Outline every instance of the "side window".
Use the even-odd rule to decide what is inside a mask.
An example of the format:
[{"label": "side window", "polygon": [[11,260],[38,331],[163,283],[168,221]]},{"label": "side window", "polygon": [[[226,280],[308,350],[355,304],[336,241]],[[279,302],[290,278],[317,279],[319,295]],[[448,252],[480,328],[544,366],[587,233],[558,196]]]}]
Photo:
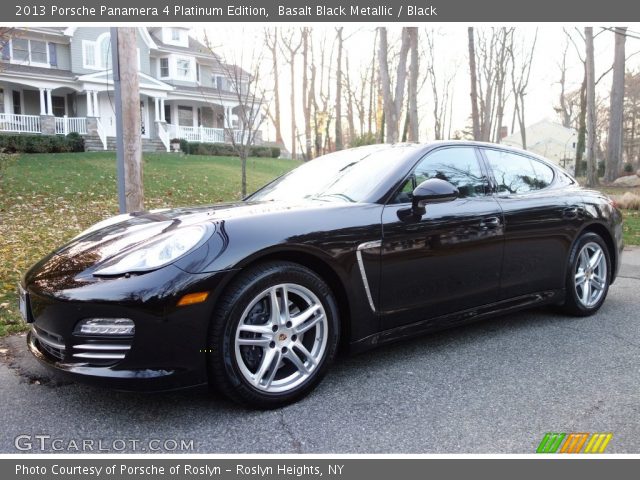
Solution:
[{"label": "side window", "polygon": [[484,150],[497,182],[498,188],[498,193],[519,194],[542,189],[550,185],[553,180],[554,175],[552,169],[543,163],[524,156],[508,152],[490,149]]},{"label": "side window", "polygon": [[430,178],[438,178],[449,182],[459,189],[461,198],[485,195],[485,179],[480,167],[474,148],[465,147],[442,148],[427,155],[415,168],[412,174],[402,187],[394,199],[393,203],[405,203],[411,201],[413,188]]}]

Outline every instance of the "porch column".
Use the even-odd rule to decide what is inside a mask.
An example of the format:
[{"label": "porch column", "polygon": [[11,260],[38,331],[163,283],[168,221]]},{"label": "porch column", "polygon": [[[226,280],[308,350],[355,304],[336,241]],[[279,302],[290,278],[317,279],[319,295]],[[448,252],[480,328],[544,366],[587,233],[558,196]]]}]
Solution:
[{"label": "porch column", "polygon": [[98,117],[99,117],[99,112],[98,97],[98,93],[97,91],[93,91],[93,116]]},{"label": "porch column", "polygon": [[154,97],[154,105],[155,117],[155,121],[158,122],[160,121],[159,108],[160,102],[158,97]]},{"label": "porch column", "polygon": [[47,103],[46,107],[47,107],[45,115],[53,115],[52,108],[52,100],[51,89],[46,89],[47,99]]},{"label": "porch column", "polygon": [[45,94],[45,89],[41,88],[39,89],[40,101],[40,115],[46,115],[46,111]]},{"label": "porch column", "polygon": [[160,100],[160,115],[161,121],[166,123],[165,108],[165,100],[166,99],[162,98]]},{"label": "porch column", "polygon": [[93,117],[92,95],[91,91],[87,91],[86,93],[87,111],[87,116],[89,117]]}]

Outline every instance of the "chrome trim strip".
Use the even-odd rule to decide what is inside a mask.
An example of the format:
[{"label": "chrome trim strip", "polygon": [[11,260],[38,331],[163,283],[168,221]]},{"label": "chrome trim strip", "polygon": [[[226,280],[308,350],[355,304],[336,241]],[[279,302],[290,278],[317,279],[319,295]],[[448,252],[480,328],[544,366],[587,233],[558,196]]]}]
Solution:
[{"label": "chrome trim strip", "polygon": [[121,360],[125,358],[125,353],[120,354],[110,353],[95,353],[89,352],[91,353],[81,353],[73,354],[73,357],[78,358],[93,359],[116,360]]},{"label": "chrome trim strip", "polygon": [[101,351],[104,350],[130,350],[131,346],[123,344],[81,344],[72,346],[74,349],[95,350]]},{"label": "chrome trim strip", "polygon": [[362,258],[362,251],[368,249],[381,247],[382,243],[381,240],[377,240],[363,243],[358,245],[356,253],[358,263],[360,272],[364,287],[371,310],[375,313],[376,309],[372,297]]}]

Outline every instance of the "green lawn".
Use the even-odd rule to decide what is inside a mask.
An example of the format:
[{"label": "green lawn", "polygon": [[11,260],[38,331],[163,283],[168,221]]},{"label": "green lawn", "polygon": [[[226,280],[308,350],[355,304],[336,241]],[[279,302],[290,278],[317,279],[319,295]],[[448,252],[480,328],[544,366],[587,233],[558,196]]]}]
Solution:
[{"label": "green lawn", "polygon": [[[23,329],[17,309],[16,285],[21,274],[37,260],[93,223],[118,213],[115,154],[111,152],[94,153],[20,155],[10,160],[5,168],[0,170],[0,336]],[[228,157],[188,156],[176,154],[144,154],[145,208],[153,208],[207,204],[241,198],[240,177],[241,173],[239,158]],[[293,160],[250,158],[247,163],[248,190],[252,191],[299,164]]]}]

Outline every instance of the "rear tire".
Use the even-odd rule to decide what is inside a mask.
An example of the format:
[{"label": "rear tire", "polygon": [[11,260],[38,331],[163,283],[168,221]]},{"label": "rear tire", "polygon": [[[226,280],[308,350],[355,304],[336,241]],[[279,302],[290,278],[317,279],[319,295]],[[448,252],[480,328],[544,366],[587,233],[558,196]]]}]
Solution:
[{"label": "rear tire", "polygon": [[325,374],[336,353],[340,328],[335,298],[329,287],[316,273],[298,264],[287,262],[269,262],[249,269],[238,277],[226,291],[216,309],[209,336],[211,381],[229,398],[246,406],[263,409],[278,408],[301,399],[316,387]]},{"label": "rear tire", "polygon": [[589,232],[582,235],[575,243],[569,255],[565,286],[566,290],[565,302],[562,308],[564,312],[575,316],[588,316],[597,312],[605,300],[608,292],[611,276],[611,262],[608,247],[602,238],[595,233]]}]

